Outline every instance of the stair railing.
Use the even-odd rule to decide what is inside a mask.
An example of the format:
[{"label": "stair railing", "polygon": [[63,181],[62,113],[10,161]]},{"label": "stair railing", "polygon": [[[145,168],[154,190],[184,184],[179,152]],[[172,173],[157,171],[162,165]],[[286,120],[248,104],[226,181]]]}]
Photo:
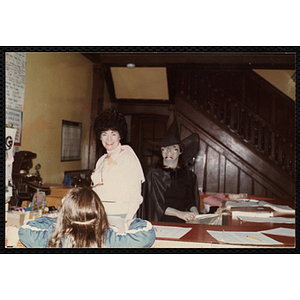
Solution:
[{"label": "stair railing", "polygon": [[197,106],[226,127],[254,149],[264,156],[268,160],[279,166],[290,175],[294,177],[295,171],[295,147],[294,140],[292,140],[273,126],[259,116],[239,101],[230,96],[220,88],[213,86],[208,78],[200,72],[195,69],[183,69],[178,75],[178,88],[182,96],[191,101]]}]

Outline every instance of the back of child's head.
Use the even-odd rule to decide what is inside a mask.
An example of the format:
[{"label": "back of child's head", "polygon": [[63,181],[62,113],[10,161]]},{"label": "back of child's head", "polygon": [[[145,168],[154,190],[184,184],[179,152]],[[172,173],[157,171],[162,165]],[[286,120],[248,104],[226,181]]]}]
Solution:
[{"label": "back of child's head", "polygon": [[49,243],[49,247],[83,248],[101,247],[104,242],[104,235],[109,225],[108,224],[107,218],[104,207],[99,197],[92,189],[85,187],[78,187],[71,189],[65,198],[59,215],[54,233]]}]

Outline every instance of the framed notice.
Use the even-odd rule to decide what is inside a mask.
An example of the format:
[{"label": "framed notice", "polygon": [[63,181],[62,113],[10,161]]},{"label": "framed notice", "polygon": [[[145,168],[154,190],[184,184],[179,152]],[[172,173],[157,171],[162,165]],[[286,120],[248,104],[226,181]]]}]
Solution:
[{"label": "framed notice", "polygon": [[68,161],[81,160],[81,145],[82,127],[82,123],[74,122],[70,121],[62,120],[62,140],[61,157],[61,161]]}]

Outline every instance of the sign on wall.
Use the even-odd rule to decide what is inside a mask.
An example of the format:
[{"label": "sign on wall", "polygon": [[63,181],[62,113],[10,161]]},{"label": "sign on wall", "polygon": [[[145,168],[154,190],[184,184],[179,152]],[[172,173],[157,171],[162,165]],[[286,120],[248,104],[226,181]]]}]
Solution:
[{"label": "sign on wall", "polygon": [[6,108],[9,108],[21,111],[23,111],[24,104],[25,84],[25,77],[26,57],[26,53],[20,52],[7,52],[6,55],[5,67],[6,67],[5,71],[6,101]]},{"label": "sign on wall", "polygon": [[61,157],[61,161],[68,161],[81,160],[81,145],[82,127],[82,123],[75,122],[64,120],[62,120],[62,142]]},{"label": "sign on wall", "polygon": [[22,123],[22,114],[24,114],[20,111],[17,111],[9,109],[6,109],[6,124],[10,126],[13,126],[14,129],[16,129],[16,133],[14,143],[15,146],[19,146],[21,145],[21,141]]},{"label": "sign on wall", "polygon": [[6,116],[6,121],[5,121],[8,126],[13,126],[17,130],[15,138],[15,146],[21,146],[22,121],[22,117],[24,106],[25,84],[26,52],[5,52],[5,94]]}]

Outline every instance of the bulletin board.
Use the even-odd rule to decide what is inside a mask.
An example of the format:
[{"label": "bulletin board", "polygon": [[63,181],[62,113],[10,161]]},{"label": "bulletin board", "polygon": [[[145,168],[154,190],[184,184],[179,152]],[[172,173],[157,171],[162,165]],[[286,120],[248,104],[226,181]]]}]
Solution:
[{"label": "bulletin board", "polygon": [[6,104],[6,108],[15,109],[13,110],[23,111],[24,104],[25,84],[26,55],[26,52],[6,52],[5,61],[5,86],[6,98],[5,96]]},{"label": "bulletin board", "polygon": [[21,146],[22,124],[22,118],[24,106],[25,84],[26,57],[26,52],[6,52],[5,55],[5,104],[6,110],[5,121],[7,126],[13,126],[13,128],[17,129],[14,146]]},{"label": "bulletin board", "polygon": [[81,147],[82,127],[82,123],[75,122],[64,120],[62,120],[62,140],[61,157],[61,161],[68,161],[81,160]]}]

